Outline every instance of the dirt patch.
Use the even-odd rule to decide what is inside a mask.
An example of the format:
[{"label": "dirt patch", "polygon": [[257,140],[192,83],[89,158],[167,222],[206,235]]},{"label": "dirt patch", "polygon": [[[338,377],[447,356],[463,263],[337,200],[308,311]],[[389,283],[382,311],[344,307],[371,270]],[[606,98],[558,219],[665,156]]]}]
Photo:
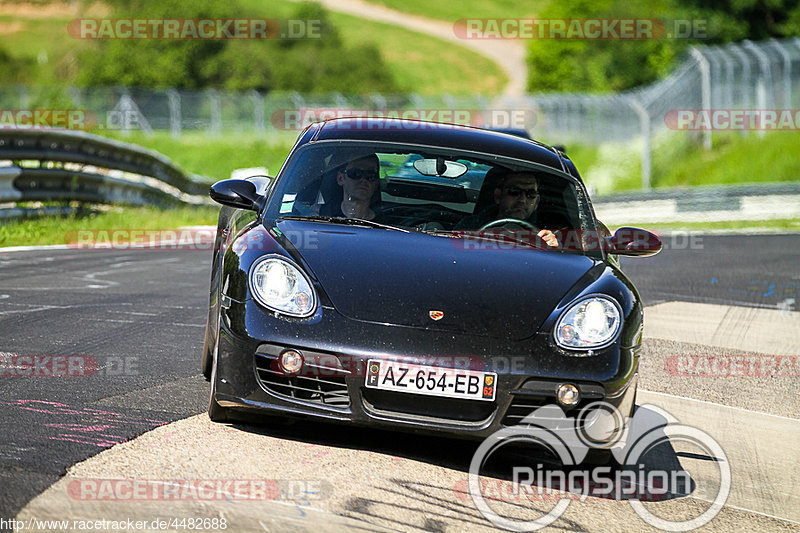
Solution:
[{"label": "dirt patch", "polygon": [[94,17],[107,15],[110,11],[104,4],[96,2],[86,6],[79,2],[13,2],[0,0],[0,15],[37,18],[60,18],[82,16],[92,16]]},{"label": "dirt patch", "polygon": [[15,22],[5,23],[0,23],[0,34],[9,34],[18,32],[22,30],[24,26],[21,22]]}]

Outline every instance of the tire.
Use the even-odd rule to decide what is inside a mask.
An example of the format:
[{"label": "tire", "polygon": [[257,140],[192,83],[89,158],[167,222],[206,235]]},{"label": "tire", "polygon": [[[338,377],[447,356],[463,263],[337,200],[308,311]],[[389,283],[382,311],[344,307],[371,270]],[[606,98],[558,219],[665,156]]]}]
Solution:
[{"label": "tire", "polygon": [[229,413],[229,409],[223,407],[218,404],[215,398],[216,394],[217,372],[217,364],[218,348],[215,348],[212,358],[211,382],[208,406],[208,414],[211,421],[216,422],[226,422],[230,420]]}]

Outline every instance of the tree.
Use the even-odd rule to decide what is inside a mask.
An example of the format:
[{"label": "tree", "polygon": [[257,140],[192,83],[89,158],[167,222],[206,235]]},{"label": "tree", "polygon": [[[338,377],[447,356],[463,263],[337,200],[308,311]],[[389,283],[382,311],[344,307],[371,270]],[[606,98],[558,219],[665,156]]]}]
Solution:
[{"label": "tree", "polygon": [[[389,92],[397,90],[396,82],[375,45],[347,48],[323,8],[317,4],[307,3],[298,5],[292,19],[319,21],[320,38],[296,39],[164,40],[142,39],[99,40],[83,55],[78,80],[83,86],[118,85],[145,87],[173,87],[189,89],[210,88],[269,91],[275,89],[295,90],[305,92],[339,91],[346,92]],[[227,19],[234,12],[237,19],[255,18],[233,0],[225,3],[192,3],[175,0],[156,2],[148,0],[112,0],[114,12],[110,18],[161,19]]]}]

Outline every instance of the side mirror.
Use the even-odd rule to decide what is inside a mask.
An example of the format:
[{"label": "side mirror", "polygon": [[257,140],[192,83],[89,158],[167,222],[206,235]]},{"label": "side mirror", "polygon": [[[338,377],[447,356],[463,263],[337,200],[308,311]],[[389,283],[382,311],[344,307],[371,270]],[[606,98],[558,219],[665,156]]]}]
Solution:
[{"label": "side mirror", "polygon": [[258,178],[238,179],[228,179],[219,181],[212,185],[209,192],[210,197],[215,201],[223,205],[244,209],[253,210],[258,210],[265,198],[266,187],[269,182],[269,178],[259,176]]},{"label": "side mirror", "polygon": [[622,227],[617,230],[613,236],[606,238],[609,245],[608,252],[612,254],[643,257],[655,255],[662,249],[662,240],[655,234],[645,230],[631,227]]}]

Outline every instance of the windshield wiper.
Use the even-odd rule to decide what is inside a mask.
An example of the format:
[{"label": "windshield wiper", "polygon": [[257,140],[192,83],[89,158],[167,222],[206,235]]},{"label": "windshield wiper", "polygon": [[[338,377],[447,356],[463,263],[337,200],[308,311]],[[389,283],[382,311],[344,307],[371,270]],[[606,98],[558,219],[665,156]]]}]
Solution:
[{"label": "windshield wiper", "polygon": [[336,224],[362,226],[385,229],[409,233],[409,230],[394,226],[384,224],[365,219],[357,218],[347,218],[327,216],[317,215],[288,215],[279,217],[279,219],[324,222]]}]

